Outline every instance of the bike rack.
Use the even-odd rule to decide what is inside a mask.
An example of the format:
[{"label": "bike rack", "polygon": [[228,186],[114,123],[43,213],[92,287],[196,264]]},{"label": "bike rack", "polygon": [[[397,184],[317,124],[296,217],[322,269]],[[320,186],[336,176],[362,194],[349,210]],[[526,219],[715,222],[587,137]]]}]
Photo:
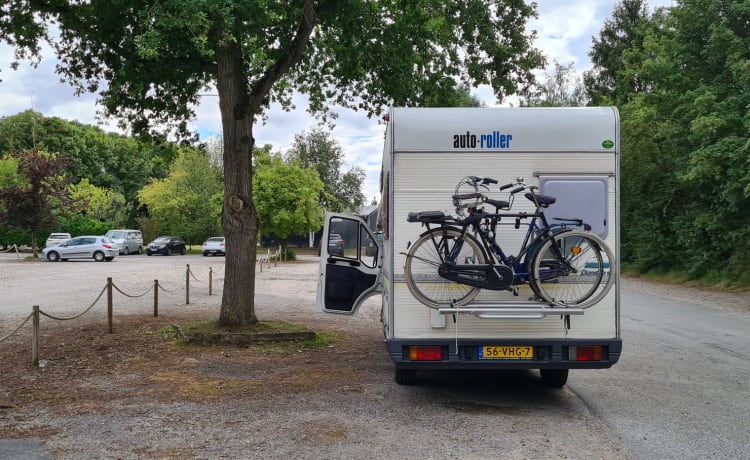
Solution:
[{"label": "bike rack", "polygon": [[471,314],[479,318],[486,319],[536,319],[556,315],[580,315],[584,314],[584,309],[579,307],[553,307],[537,302],[515,302],[501,303],[489,301],[474,301],[464,306],[453,306],[446,302],[446,307],[438,307],[438,312],[442,314]]}]

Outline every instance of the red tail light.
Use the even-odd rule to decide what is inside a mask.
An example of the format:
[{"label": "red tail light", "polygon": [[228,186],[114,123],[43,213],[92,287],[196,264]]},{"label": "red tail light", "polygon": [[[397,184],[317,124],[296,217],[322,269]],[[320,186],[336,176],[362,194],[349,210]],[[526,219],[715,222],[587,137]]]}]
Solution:
[{"label": "red tail light", "polygon": [[601,346],[575,346],[569,348],[569,359],[575,361],[602,361],[603,351]]},{"label": "red tail light", "polygon": [[111,245],[107,243],[103,243],[102,246],[107,249],[112,249],[112,245]]},{"label": "red tail light", "polygon": [[412,361],[437,361],[443,359],[443,352],[441,346],[409,346],[408,349],[409,359]]}]

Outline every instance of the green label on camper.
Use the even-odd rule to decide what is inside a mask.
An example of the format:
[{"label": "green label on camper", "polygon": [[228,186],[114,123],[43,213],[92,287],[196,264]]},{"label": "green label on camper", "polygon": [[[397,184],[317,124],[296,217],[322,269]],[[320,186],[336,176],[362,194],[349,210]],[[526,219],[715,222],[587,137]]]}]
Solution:
[{"label": "green label on camper", "polygon": [[610,149],[614,147],[614,142],[610,140],[604,140],[602,143],[602,147],[604,147],[606,149]]}]

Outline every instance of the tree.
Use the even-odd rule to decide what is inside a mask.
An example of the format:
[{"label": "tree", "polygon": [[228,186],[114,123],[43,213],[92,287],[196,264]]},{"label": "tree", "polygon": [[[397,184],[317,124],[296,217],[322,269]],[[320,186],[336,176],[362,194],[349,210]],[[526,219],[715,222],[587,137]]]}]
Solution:
[{"label": "tree", "polygon": [[358,211],[364,200],[361,188],[365,175],[361,168],[354,167],[342,175],[341,171],[344,155],[341,146],[331,138],[329,133],[320,128],[316,128],[296,135],[291,148],[286,155],[287,161],[296,162],[302,167],[315,169],[324,185],[324,190],[320,192],[319,202],[322,207],[328,211],[333,212]]},{"label": "tree", "polygon": [[315,169],[301,167],[297,162],[291,161],[285,162],[279,154],[271,154],[268,148],[264,150],[256,150],[254,182],[253,189],[260,222],[260,233],[267,236],[272,233],[280,238],[284,253],[286,253],[288,237],[319,230],[323,223],[323,212],[317,198],[323,192],[324,186]]},{"label": "tree", "polygon": [[623,57],[610,56],[613,63],[629,62],[616,75],[637,74],[640,84],[617,90],[616,98],[627,102],[622,107],[622,261],[640,271],[677,272],[692,278],[732,284],[748,284],[750,280],[750,218],[744,210],[750,206],[750,139],[747,128],[750,124],[747,109],[750,104],[750,81],[747,76],[750,69],[750,11],[745,0],[721,1],[686,0],[667,11],[657,11],[648,23],[643,22],[645,59],[628,61],[627,56],[633,56],[633,49],[622,48]]},{"label": "tree", "polygon": [[196,244],[213,235],[219,234],[218,216],[214,201],[222,192],[221,176],[219,171],[211,165],[207,154],[192,148],[183,148],[180,156],[172,167],[167,178],[159,180],[153,180],[137,193],[140,202],[147,207],[149,217],[158,223],[154,230],[159,233],[180,235],[188,244]]},{"label": "tree", "polygon": [[[93,185],[87,178],[83,178],[77,184],[73,184],[68,187],[71,199],[82,215],[99,222],[104,222],[108,228],[116,228],[121,227],[126,224],[128,211],[125,197],[120,193]],[[84,232],[75,232],[69,229],[71,233],[76,234],[86,233],[90,234],[99,232],[90,231]]]},{"label": "tree", "polygon": [[585,106],[587,101],[584,87],[580,77],[577,76],[574,63],[572,62],[566,66],[564,66],[555,61],[554,64],[554,69],[551,73],[547,73],[545,80],[536,94],[521,100],[521,106],[534,107],[578,107]]},{"label": "tree", "polygon": [[644,91],[648,88],[648,79],[639,72],[642,68],[642,63],[647,59],[646,50],[647,37],[651,29],[647,3],[643,0],[624,0],[615,6],[611,19],[606,20],[598,38],[593,38],[593,45],[588,54],[593,64],[593,69],[584,73],[584,83],[588,97],[593,105],[621,105],[627,102],[627,97],[632,94]]},{"label": "tree", "polygon": [[63,152],[70,157],[70,174],[81,178],[85,178],[94,186],[122,194],[128,203],[126,218],[131,221],[137,207],[136,194],[147,182],[151,177],[162,178],[166,176],[169,166],[177,156],[177,148],[171,144],[155,140],[141,140],[113,133],[107,133],[98,128],[55,117],[46,117],[41,114],[29,110],[0,120],[0,153],[34,148],[51,152]]},{"label": "tree", "polygon": [[[14,180],[0,190],[0,224],[11,229],[25,230],[30,232],[33,254],[37,256],[38,241],[37,237],[40,231],[53,225],[58,221],[55,211],[66,208],[71,205],[65,188],[71,179],[62,175],[68,165],[68,159],[61,155],[51,154],[33,149],[9,155],[17,165],[17,176],[23,180]],[[5,166],[11,163],[6,160]]]},{"label": "tree", "polygon": [[[219,323],[226,325],[241,325],[257,322],[254,306],[254,261],[259,224],[252,191],[253,123],[273,101],[289,108],[294,90],[309,94],[311,112],[328,115],[327,102],[378,114],[388,105],[417,105],[453,90],[456,80],[473,85],[490,84],[499,98],[526,89],[534,79],[531,70],[544,62],[541,54],[530,46],[534,35],[525,31],[526,20],[534,14],[535,4],[505,0],[417,0],[399,3],[388,0],[296,0],[206,0],[198,2],[179,0],[149,0],[113,3],[109,0],[9,0],[0,13],[0,37],[15,47],[18,59],[38,57],[40,39],[50,39],[61,62],[58,71],[81,91],[98,91],[105,114],[118,116],[138,132],[173,130],[185,133],[195,105],[207,86],[215,85],[219,100],[224,148],[224,201],[222,222],[228,245],[236,249],[227,254],[224,288]],[[51,37],[46,24],[54,24],[60,37]]]}]

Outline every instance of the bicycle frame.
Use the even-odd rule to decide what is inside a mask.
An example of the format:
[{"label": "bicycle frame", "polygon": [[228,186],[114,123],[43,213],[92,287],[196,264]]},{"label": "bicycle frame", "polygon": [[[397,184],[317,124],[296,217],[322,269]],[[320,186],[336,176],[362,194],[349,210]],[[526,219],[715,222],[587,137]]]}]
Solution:
[{"label": "bicycle frame", "polygon": [[[545,242],[554,232],[554,228],[565,229],[571,223],[552,224],[548,223],[544,214],[540,212],[532,213],[491,213],[475,210],[461,224],[463,235],[470,229],[479,235],[478,239],[482,244],[491,264],[501,264],[512,268],[514,273],[513,285],[527,283],[531,274],[527,266],[527,254]],[[531,219],[527,226],[527,230],[517,255],[509,257],[495,239],[496,228],[502,218],[515,218],[517,229],[520,225],[520,219]],[[564,257],[557,246],[553,245],[558,260],[564,260]]]}]

